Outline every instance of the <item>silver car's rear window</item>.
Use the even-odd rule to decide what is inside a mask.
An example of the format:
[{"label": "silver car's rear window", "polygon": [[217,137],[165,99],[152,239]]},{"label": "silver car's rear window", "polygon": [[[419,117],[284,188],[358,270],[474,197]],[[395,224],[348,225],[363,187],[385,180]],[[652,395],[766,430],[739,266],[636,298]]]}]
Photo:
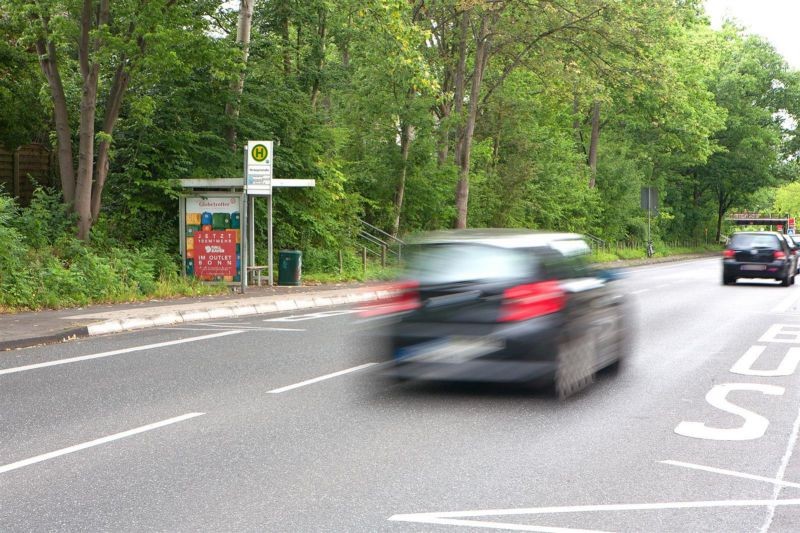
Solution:
[{"label": "silver car's rear window", "polygon": [[742,234],[734,234],[731,242],[731,247],[736,249],[759,248],[764,248],[777,249],[781,248],[779,238],[774,235],[750,234],[742,233]]},{"label": "silver car's rear window", "polygon": [[532,275],[534,267],[530,250],[509,249],[485,245],[454,243],[417,245],[412,248],[407,259],[407,275],[424,283],[449,283],[465,281],[490,281],[508,279]]}]

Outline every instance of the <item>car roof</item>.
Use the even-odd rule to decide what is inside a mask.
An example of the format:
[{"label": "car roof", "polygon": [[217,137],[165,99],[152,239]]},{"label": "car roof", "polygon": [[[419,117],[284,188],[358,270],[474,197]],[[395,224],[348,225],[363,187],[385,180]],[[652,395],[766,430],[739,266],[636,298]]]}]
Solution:
[{"label": "car roof", "polygon": [[450,244],[465,243],[486,245],[507,248],[545,247],[558,242],[579,240],[583,241],[583,237],[577,233],[554,232],[498,228],[451,230],[431,232],[410,240],[414,244]]}]

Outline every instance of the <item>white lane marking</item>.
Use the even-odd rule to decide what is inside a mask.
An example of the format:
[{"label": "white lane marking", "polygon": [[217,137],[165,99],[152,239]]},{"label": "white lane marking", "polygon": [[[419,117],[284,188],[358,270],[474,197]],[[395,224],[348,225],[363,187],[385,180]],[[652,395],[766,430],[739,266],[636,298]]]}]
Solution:
[{"label": "white lane marking", "polygon": [[[800,432],[800,412],[798,412],[798,416],[795,420],[789,441],[779,469],[776,475],[776,480],[783,480],[785,472],[790,460]],[[774,517],[776,506],[779,502],[778,498],[781,490],[781,485],[776,485],[773,491],[772,502],[768,509],[768,513],[764,523],[759,533],[767,533]]]},{"label": "white lane marking", "polygon": [[329,374],[294,384],[268,391],[270,394],[277,394],[322,381],[364,369],[378,364],[379,363],[372,362]]},{"label": "white lane marking", "polygon": [[[413,522],[436,525],[450,525],[464,527],[532,532],[545,533],[609,533],[602,530],[592,530],[569,528],[515,524],[513,523],[480,521],[478,520],[468,520],[441,518],[429,517],[418,517],[414,520],[392,517],[388,520]],[[397,516],[418,516],[416,515],[394,515]]]},{"label": "white lane marking", "polygon": [[212,334],[169,341],[147,345],[116,350],[94,354],[28,365],[0,370],[0,375],[4,375],[47,367],[67,364],[106,357],[128,353],[171,346],[185,343],[201,341],[241,333],[243,332],[240,330],[219,332]]},{"label": "white lane marking", "polygon": [[325,311],[300,315],[294,315],[268,319],[264,319],[264,322],[291,322],[316,319],[331,317],[348,314],[357,313],[360,309],[347,309],[343,310],[337,310]]},{"label": "white lane marking", "polygon": [[800,348],[794,347],[790,348],[777,368],[773,370],[759,370],[753,369],[753,366],[766,349],[765,346],[754,345],[750,347],[740,359],[731,367],[730,372],[742,375],[769,377],[788,376],[793,374],[800,364]]},{"label": "white lane marking", "polygon": [[640,511],[675,509],[694,509],[772,506],[800,506],[800,499],[787,499],[785,500],[732,500],[649,503],[582,505],[574,506],[477,510],[450,512],[407,514],[399,514],[391,516],[388,521],[396,521],[446,525],[455,525],[480,528],[546,532],[558,531],[571,532],[584,530],[549,528],[541,526],[467,520],[452,520],[459,519],[492,516],[509,516],[572,513]]},{"label": "white lane marking", "polygon": [[51,452],[2,466],[0,466],[0,474],[21,468],[68,454],[138,434],[149,431],[204,415],[205,413],[195,412],[186,414],[119,433],[97,439]]},{"label": "white lane marking", "polygon": [[779,314],[784,313],[790,309],[800,298],[800,294],[791,294],[770,310],[770,313]]},{"label": "white lane marking", "polygon": [[789,482],[779,479],[771,478],[750,474],[696,464],[670,460],[659,461],[664,464],[675,466],[688,468],[735,477],[752,480],[765,482],[773,484],[777,486],[783,486],[796,488],[800,488],[800,483]]},{"label": "white lane marking", "polygon": [[655,287],[653,288],[658,289],[669,287],[673,284],[669,283],[666,283],[668,284],[662,284]]},{"label": "white lane marking", "polygon": [[683,436],[700,439],[732,441],[754,440],[763,436],[769,425],[769,419],[738,406],[728,401],[726,396],[732,391],[748,391],[759,392],[766,395],[781,396],[786,390],[782,387],[770,385],[743,383],[727,383],[716,385],[708,392],[705,398],[708,403],[718,409],[743,418],[744,422],[740,427],[732,428],[720,428],[709,426],[702,422],[694,422],[682,421],[675,427],[674,432]]},{"label": "white lane marking", "polygon": [[800,343],[800,324],[772,324],[769,328],[762,336],[759,340],[759,342],[768,342],[794,344]]},{"label": "white lane marking", "polygon": [[644,293],[649,291],[651,289],[640,289],[642,290],[632,291],[631,294],[635,295]]}]

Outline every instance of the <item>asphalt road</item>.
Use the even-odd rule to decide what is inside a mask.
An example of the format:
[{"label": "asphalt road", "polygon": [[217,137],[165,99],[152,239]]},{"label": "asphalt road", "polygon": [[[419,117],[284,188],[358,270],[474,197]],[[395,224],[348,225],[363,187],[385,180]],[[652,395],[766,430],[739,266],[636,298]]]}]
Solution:
[{"label": "asphalt road", "polygon": [[352,531],[429,532],[489,529],[549,532],[599,531],[642,532],[800,532],[800,286],[785,288],[762,281],[722,287],[718,259],[631,269],[620,285],[631,295],[636,313],[634,356],[618,377],[603,377],[581,394],[563,403],[542,392],[492,387],[390,385],[377,378],[374,351],[351,333],[352,309],[255,317],[125,334],[0,354],[0,531],[110,530],[117,531]]}]

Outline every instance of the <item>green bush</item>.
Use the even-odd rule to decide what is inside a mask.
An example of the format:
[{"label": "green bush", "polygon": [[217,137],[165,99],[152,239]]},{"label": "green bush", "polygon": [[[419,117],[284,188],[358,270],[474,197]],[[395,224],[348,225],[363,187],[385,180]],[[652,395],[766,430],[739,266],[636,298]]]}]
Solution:
[{"label": "green bush", "polygon": [[139,247],[116,241],[105,233],[101,224],[98,228],[97,237],[91,244],[78,240],[74,233],[74,218],[63,206],[57,193],[41,189],[36,192],[29,208],[20,209],[8,195],[0,194],[0,249],[5,250],[0,256],[0,309],[6,310],[56,308],[87,305],[93,303],[132,301],[145,298],[216,293],[226,290],[224,286],[204,285],[179,276],[178,258],[164,251],[166,247],[156,243]]}]

